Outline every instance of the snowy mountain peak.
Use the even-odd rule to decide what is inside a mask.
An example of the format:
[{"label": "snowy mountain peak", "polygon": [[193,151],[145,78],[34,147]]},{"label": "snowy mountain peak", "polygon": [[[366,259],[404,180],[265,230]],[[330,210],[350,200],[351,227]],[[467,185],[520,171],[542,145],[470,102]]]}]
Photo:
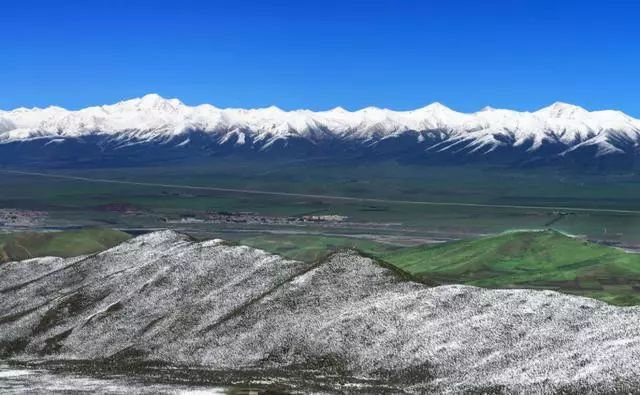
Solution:
[{"label": "snowy mountain peak", "polygon": [[434,102],[416,111],[429,112],[455,112],[455,111],[446,106],[441,103],[437,102]]},{"label": "snowy mountain peak", "polygon": [[166,99],[157,94],[148,94],[142,97],[135,98],[119,102],[112,105],[107,105],[99,107],[110,113],[123,114],[123,113],[140,111],[151,112],[167,112],[171,113],[187,107],[178,99]]},{"label": "snowy mountain peak", "polygon": [[369,106],[367,107],[366,107],[356,111],[356,113],[369,113],[382,112],[387,110],[377,107],[373,106]]},{"label": "snowy mountain peak", "polygon": [[139,100],[148,101],[162,101],[167,100],[158,94],[154,93],[150,93],[145,95]]},{"label": "snowy mountain peak", "polygon": [[159,110],[164,111],[168,111],[175,110],[180,107],[185,105],[178,99],[166,99],[157,94],[147,94],[141,98],[135,99],[128,101],[134,106],[140,109]]},{"label": "snowy mountain peak", "polygon": [[583,108],[578,106],[562,102],[555,102],[555,103],[536,112],[536,113],[547,117],[554,118],[576,119],[578,117],[584,116],[590,113]]},{"label": "snowy mountain peak", "polygon": [[271,105],[271,106],[261,109],[262,111],[273,114],[284,114],[285,112],[285,111],[278,107],[274,105]]},{"label": "snowy mountain peak", "polygon": [[342,107],[340,106],[338,106],[328,111],[329,112],[339,113],[344,114],[350,112],[348,111]]}]

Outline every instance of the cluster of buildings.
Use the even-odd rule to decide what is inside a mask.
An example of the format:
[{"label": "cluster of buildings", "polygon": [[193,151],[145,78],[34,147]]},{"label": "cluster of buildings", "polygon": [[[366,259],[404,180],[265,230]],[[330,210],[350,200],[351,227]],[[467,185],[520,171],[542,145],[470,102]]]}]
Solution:
[{"label": "cluster of buildings", "polygon": [[202,217],[184,217],[178,220],[166,220],[170,223],[222,223],[245,224],[290,225],[313,222],[343,222],[348,217],[337,215],[315,215],[293,216],[273,216],[261,215],[256,213],[246,212],[218,212],[214,213],[209,213]]},{"label": "cluster of buildings", "polygon": [[38,225],[42,222],[47,215],[47,213],[42,211],[25,210],[6,208],[2,208],[0,211],[0,226],[17,227],[26,227]]}]

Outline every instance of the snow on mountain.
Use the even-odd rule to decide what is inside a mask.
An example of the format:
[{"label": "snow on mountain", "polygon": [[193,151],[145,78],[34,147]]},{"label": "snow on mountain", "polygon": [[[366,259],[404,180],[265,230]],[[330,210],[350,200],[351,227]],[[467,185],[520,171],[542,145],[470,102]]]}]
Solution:
[{"label": "snow on mountain", "polygon": [[492,290],[460,285],[432,287],[398,278],[397,274],[354,252],[340,252],[316,264],[293,261],[248,247],[229,245],[219,240],[197,242],[170,230],[143,235],[99,254],[72,258],[39,258],[0,265],[0,357],[22,361],[86,361],[92,368],[121,366],[125,369],[161,362],[189,368],[201,375],[204,371],[235,372],[242,377],[252,371],[299,374],[311,385],[328,376],[333,383],[349,382],[355,376],[382,385],[367,392],[455,393],[637,393],[640,383],[640,307],[614,307],[592,299],[539,290]]},{"label": "snow on mountain", "polygon": [[[306,110],[284,111],[276,107],[255,109],[219,108],[206,104],[190,107],[176,99],[165,99],[153,93],[143,97],[112,104],[71,111],[58,107],[19,109],[0,112],[0,144],[45,137],[52,138],[73,138],[91,136],[101,136],[124,142],[166,141],[189,132],[205,133],[221,144],[232,142],[235,146],[254,145],[263,150],[279,142],[286,142],[292,138],[301,139],[314,145],[328,140],[363,142],[370,145],[412,133],[416,144],[431,144],[423,148],[430,152],[461,152],[486,154],[501,147],[522,148],[531,153],[548,144],[558,145],[561,155],[586,147],[594,146],[598,155],[636,150],[640,143],[640,121],[618,111],[588,111],[581,107],[559,102],[534,112],[519,112],[488,107],[475,113],[459,113],[437,102],[413,111],[399,111],[370,107],[351,112],[341,108],[316,112]],[[179,141],[185,146],[190,140],[186,137]]]}]

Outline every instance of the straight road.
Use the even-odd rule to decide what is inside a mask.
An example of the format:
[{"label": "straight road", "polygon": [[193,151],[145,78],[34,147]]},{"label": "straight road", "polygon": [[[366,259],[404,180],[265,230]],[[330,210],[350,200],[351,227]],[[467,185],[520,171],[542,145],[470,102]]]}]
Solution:
[{"label": "straight road", "polygon": [[490,204],[455,202],[418,201],[352,197],[346,196],[325,195],[270,191],[258,190],[186,185],[131,181],[121,180],[103,179],[38,172],[12,170],[0,169],[0,173],[62,179],[88,182],[118,184],[191,190],[201,190],[230,193],[276,196],[334,200],[360,202],[395,204],[440,206],[453,207],[498,208],[510,209],[566,211],[600,213],[635,214],[640,216],[640,210],[609,209],[557,206],[538,206],[524,205]]}]

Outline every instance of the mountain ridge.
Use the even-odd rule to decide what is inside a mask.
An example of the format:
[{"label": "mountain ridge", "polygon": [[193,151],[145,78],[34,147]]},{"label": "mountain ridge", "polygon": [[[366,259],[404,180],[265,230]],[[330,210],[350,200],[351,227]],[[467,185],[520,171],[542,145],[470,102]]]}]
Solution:
[{"label": "mountain ridge", "polygon": [[521,290],[492,290],[456,285],[432,287],[405,280],[371,260],[352,252],[339,252],[316,264],[292,261],[248,247],[228,245],[218,240],[198,242],[170,230],[140,236],[99,254],[73,258],[40,258],[0,265],[0,291],[4,302],[0,307],[0,356],[15,361],[85,361],[92,365],[165,364],[217,371],[269,370],[293,373],[310,370],[348,382],[350,377],[383,380],[383,387],[415,392],[541,392],[593,393],[632,392],[639,388],[640,312],[639,307],[620,308],[590,299],[545,291]]}]

